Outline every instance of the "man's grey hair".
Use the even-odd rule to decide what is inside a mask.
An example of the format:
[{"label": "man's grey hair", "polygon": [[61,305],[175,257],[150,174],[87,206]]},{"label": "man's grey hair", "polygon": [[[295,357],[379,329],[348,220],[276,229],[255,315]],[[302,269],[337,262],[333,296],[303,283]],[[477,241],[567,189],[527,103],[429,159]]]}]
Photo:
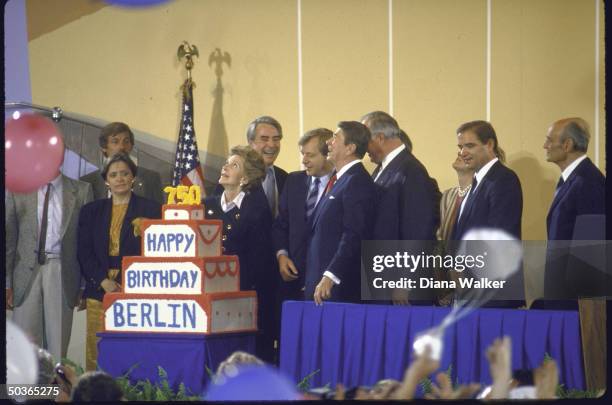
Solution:
[{"label": "man's grey hair", "polygon": [[364,115],[361,120],[370,130],[372,138],[378,133],[382,133],[385,138],[400,138],[400,129],[396,120],[390,115],[382,111],[374,111]]},{"label": "man's grey hair", "polygon": [[283,133],[282,135],[282,128],[279,122],[274,118],[270,116],[260,116],[255,119],[248,125],[247,132],[247,140],[249,143],[255,140],[256,133],[256,129],[259,124],[267,124],[273,126],[278,132],[282,140]]},{"label": "man's grey hair", "polygon": [[588,123],[582,118],[570,118],[561,130],[560,137],[560,142],[565,142],[565,140],[570,139],[573,141],[575,151],[585,152],[586,154],[590,138],[590,135]]}]

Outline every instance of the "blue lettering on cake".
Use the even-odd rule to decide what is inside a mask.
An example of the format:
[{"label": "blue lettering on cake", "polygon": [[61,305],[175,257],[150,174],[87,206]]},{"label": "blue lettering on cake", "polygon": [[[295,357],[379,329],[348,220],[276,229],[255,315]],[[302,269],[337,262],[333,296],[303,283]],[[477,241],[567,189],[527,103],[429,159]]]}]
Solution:
[{"label": "blue lettering on cake", "polygon": [[165,251],[167,251],[166,238],[165,234],[162,233],[162,234],[157,235],[158,240],[157,241],[157,246],[155,250],[159,251],[163,249]]},{"label": "blue lettering on cake", "polygon": [[134,321],[134,318],[136,318],[137,314],[135,309],[138,305],[138,303],[127,303],[127,326],[134,327],[140,326]]},{"label": "blue lettering on cake", "polygon": [[163,288],[168,288],[168,282],[169,274],[166,272],[161,272],[159,273],[159,286]]},{"label": "blue lettering on cake", "polygon": [[192,278],[192,282],[190,287],[193,288],[194,288],[196,280],[197,280],[198,271],[194,270],[190,270],[191,278]]},{"label": "blue lettering on cake", "polygon": [[194,242],[195,234],[191,233],[160,233],[148,232],[146,235],[147,251],[158,252],[156,251],[171,252],[181,252],[186,253]]},{"label": "blue lettering on cake", "polygon": [[159,307],[157,303],[155,303],[154,310],[155,327],[166,327],[166,323],[159,320]]},{"label": "blue lettering on cake", "polygon": [[[196,325],[196,307],[195,303],[183,303],[183,325],[184,327],[188,327],[192,329],[195,329]],[[187,324],[187,317],[189,317],[190,322],[191,322],[189,327]]]},{"label": "blue lettering on cake", "polygon": [[195,236],[195,234],[185,234],[185,238],[187,242],[187,244],[185,247],[184,252],[186,253],[189,249],[194,240]]},{"label": "blue lettering on cake", "polygon": [[126,278],[127,276],[127,287],[129,288],[133,288],[139,284],[138,282],[139,276],[137,272],[131,271],[127,271]]},{"label": "blue lettering on cake", "polygon": [[144,287],[146,282],[146,285],[147,283],[150,288],[151,286],[150,276],[149,272],[145,271],[144,271],[142,275],[142,287]]},{"label": "blue lettering on cake", "polygon": [[167,325],[168,327],[175,328],[179,328],[182,326],[181,325],[177,323],[177,310],[180,306],[180,304],[176,303],[178,304],[168,304],[168,306],[172,308],[172,323]]},{"label": "blue lettering on cake", "polygon": [[175,288],[179,286],[180,282],[180,274],[177,270],[173,269],[168,271],[170,280],[170,288]]},{"label": "blue lettering on cake", "polygon": [[118,302],[114,302],[112,306],[113,306],[113,323],[116,327],[120,327],[124,325],[125,321],[124,317],[123,316],[123,306],[122,304]]},{"label": "blue lettering on cake", "polygon": [[150,314],[152,309],[151,304],[147,303],[143,303],[142,306],[141,311],[141,325],[145,327],[145,318],[149,326],[153,326],[150,318]]}]

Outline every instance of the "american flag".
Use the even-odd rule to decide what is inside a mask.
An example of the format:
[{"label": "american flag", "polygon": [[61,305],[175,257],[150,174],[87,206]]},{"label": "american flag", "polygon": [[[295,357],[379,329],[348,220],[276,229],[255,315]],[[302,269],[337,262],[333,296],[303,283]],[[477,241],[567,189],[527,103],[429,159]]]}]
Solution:
[{"label": "american flag", "polygon": [[200,163],[193,118],[193,101],[192,82],[188,80],[184,83],[181,125],[178,138],[172,185],[176,186],[180,184],[189,186],[194,185],[200,186],[202,198],[205,194],[204,187],[204,179]]}]

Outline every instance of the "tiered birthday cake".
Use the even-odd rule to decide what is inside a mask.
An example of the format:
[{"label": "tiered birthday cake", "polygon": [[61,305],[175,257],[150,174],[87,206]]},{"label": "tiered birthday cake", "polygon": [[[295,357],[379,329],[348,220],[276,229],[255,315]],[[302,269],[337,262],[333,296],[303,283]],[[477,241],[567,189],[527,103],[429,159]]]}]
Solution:
[{"label": "tiered birthday cake", "polygon": [[257,327],[257,299],[255,291],[239,291],[240,272],[238,256],[222,256],[221,238],[223,224],[220,220],[204,220],[204,207],[200,205],[167,204],[162,207],[162,220],[142,220],[142,257],[123,257],[121,292],[104,294],[105,332],[162,332],[207,334],[246,331],[255,331]]}]

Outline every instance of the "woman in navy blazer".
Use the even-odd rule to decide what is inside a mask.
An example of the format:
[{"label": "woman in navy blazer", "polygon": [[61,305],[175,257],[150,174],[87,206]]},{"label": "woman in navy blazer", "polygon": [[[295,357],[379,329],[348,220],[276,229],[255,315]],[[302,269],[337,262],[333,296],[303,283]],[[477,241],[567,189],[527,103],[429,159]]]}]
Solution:
[{"label": "woman in navy blazer", "polygon": [[274,319],[274,295],[278,282],[278,277],[271,239],[271,226],[273,220],[265,194],[260,186],[265,176],[265,166],[261,155],[249,146],[236,146],[231,149],[229,158],[222,168],[219,183],[224,189],[223,194],[207,197],[204,202],[206,219],[219,219],[223,221],[222,241],[223,255],[238,255],[240,267],[240,290],[257,290],[258,300],[258,327],[260,331],[257,341],[257,353],[264,361],[273,361]]},{"label": "woman in navy blazer", "polygon": [[121,153],[113,156],[106,165],[101,173],[111,191],[111,198],[96,200],[82,207],[79,218],[77,255],[85,285],[84,297],[87,298],[87,317],[86,366],[88,370],[95,370],[97,357],[97,339],[95,334],[102,329],[104,317],[101,302],[106,292],[119,292],[121,279],[121,264],[123,256],[137,256],[141,254],[140,220],[144,218],[161,218],[161,207],[158,202],[140,197],[132,192],[132,186],[137,170],[136,166],[127,154]]}]

